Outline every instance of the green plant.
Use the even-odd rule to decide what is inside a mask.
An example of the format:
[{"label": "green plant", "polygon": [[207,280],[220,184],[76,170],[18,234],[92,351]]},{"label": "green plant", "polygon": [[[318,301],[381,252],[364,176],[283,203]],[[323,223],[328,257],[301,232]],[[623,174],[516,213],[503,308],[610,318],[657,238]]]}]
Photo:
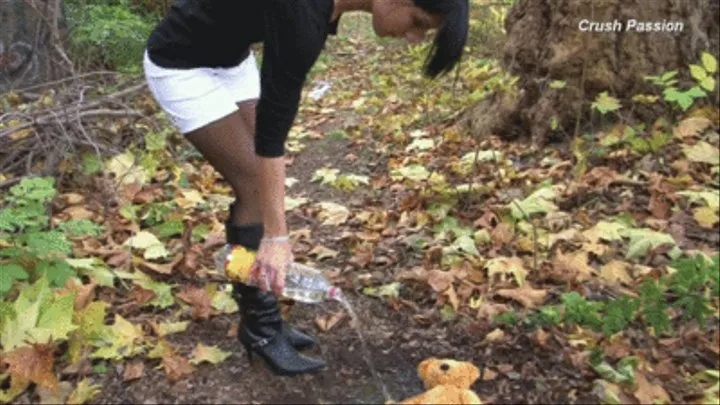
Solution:
[{"label": "green plant", "polygon": [[659,76],[646,76],[645,79],[655,85],[663,88],[663,98],[668,102],[676,105],[686,112],[693,104],[695,100],[707,96],[709,92],[713,92],[716,86],[716,82],[714,76],[718,70],[717,60],[711,54],[704,52],[701,56],[700,65],[694,64],[689,65],[690,75],[697,83],[693,86],[684,90],[677,87],[678,81],[675,77],[679,72],[673,71],[666,72]]},{"label": "green plant", "polygon": [[70,253],[72,246],[62,231],[49,229],[49,218],[46,212],[46,205],[56,194],[53,178],[27,178],[11,188],[4,200],[6,205],[0,212],[0,246],[6,246],[0,249],[0,273],[7,276],[0,283],[0,295],[6,294],[12,287],[15,280],[34,279],[46,274],[48,279],[54,286],[62,286],[70,276],[75,274],[73,269],[61,257]]},{"label": "green plant", "polygon": [[104,2],[97,4],[75,0],[68,3],[67,8],[68,20],[73,28],[70,39],[72,53],[77,57],[88,60],[101,62],[109,67],[128,73],[140,73],[142,56],[146,41],[153,27],[152,21],[148,18],[135,13],[132,9],[128,1]]}]

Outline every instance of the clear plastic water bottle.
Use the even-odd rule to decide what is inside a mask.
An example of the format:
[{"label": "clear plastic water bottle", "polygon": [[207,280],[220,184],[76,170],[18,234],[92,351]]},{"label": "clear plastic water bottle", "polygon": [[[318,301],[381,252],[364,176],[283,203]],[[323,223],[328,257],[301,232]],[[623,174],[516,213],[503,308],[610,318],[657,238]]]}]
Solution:
[{"label": "clear plastic water bottle", "polygon": [[[340,296],[340,289],[332,285],[321,270],[295,262],[290,265],[286,275],[285,286],[282,296],[297,301],[305,303],[318,303],[328,300],[337,300]],[[247,283],[247,271],[233,271],[233,267],[228,265],[234,260],[243,260],[242,267],[247,267],[251,265],[255,254],[241,247],[226,244],[218,253],[215,259],[217,268],[227,279]],[[248,257],[238,257],[244,255]]]}]

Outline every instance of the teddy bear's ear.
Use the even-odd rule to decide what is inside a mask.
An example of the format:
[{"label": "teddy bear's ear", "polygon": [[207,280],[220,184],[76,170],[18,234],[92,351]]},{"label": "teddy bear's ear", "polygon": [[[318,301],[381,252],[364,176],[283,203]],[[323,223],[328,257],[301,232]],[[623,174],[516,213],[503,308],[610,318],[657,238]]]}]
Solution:
[{"label": "teddy bear's ear", "polygon": [[462,388],[470,388],[480,376],[480,372],[478,368],[473,364],[469,362],[465,362],[462,366],[463,370],[462,377],[462,382],[458,381],[462,384]]},{"label": "teddy bear's ear", "polygon": [[433,358],[428,358],[420,363],[417,368],[420,378],[424,380],[425,378],[428,374],[428,369],[433,363],[437,361],[437,359]]}]

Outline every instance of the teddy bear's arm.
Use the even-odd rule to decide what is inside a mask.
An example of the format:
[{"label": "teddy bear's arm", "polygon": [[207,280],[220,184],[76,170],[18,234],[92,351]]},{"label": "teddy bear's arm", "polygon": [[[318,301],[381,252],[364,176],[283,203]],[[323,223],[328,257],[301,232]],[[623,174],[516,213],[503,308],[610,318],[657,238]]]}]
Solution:
[{"label": "teddy bear's arm", "polygon": [[462,403],[468,405],[481,405],[483,404],[479,397],[472,391],[470,390],[466,390],[463,394]]},{"label": "teddy bear's arm", "polygon": [[400,403],[406,405],[449,404],[472,405],[482,405],[482,403],[478,396],[473,392],[469,390],[446,385],[436,387],[426,392],[410,398]]}]

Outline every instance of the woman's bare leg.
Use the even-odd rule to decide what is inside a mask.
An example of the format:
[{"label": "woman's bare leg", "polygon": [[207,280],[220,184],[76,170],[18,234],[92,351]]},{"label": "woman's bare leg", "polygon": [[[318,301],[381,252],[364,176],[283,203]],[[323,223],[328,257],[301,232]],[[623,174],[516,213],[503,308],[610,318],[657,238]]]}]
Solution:
[{"label": "woman's bare leg", "polygon": [[240,110],[211,124],[187,134],[187,138],[230,185],[236,196],[235,210],[231,215],[232,225],[242,225],[262,222],[262,212],[258,200],[259,159],[255,153],[254,128],[254,101],[239,103]]}]

